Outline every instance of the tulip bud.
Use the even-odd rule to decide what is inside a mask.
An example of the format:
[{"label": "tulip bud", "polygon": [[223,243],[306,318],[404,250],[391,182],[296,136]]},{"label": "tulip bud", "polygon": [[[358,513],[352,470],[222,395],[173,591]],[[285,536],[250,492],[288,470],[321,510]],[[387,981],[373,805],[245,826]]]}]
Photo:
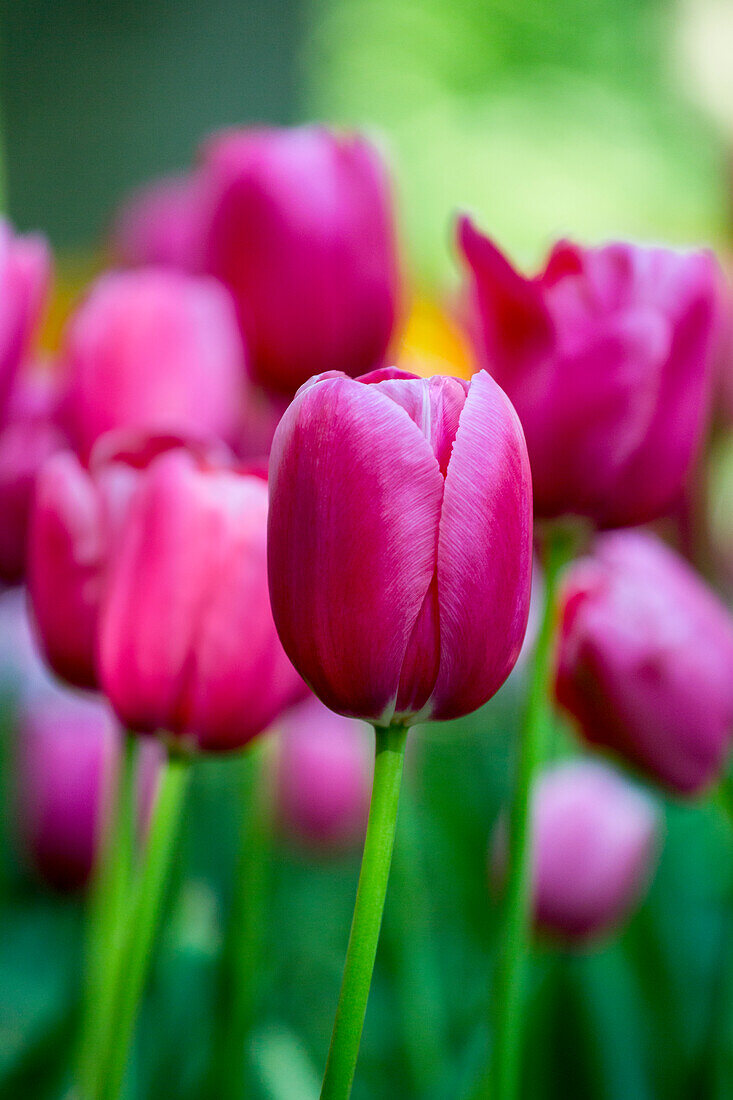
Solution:
[{"label": "tulip bud", "polygon": [[[532,871],[534,922],[538,930],[567,942],[583,942],[609,933],[622,922],[639,902],[650,877],[658,846],[660,820],[651,799],[604,765],[588,760],[571,760],[555,766],[539,777],[532,798]],[[506,828],[503,820],[495,835],[492,856],[494,878],[501,883],[506,873]]]},{"label": "tulip bud", "polygon": [[330,709],[380,725],[460,717],[485,703],[504,681],[517,659],[527,623],[532,559],[531,484],[527,454],[519,422],[506,396],[484,371],[467,381],[437,376],[423,380],[396,370],[383,370],[356,380],[337,373],[320,375],[301,388],[276,430],[270,462],[269,579],[274,618],[286,651],[306,682]]},{"label": "tulip bud", "polygon": [[36,236],[15,236],[7,222],[0,220],[0,414],[4,413],[16,376],[44,307],[51,276],[51,260],[49,250],[43,238]]},{"label": "tulip bud", "polygon": [[47,458],[65,445],[65,438],[57,423],[58,401],[58,380],[51,371],[35,368],[18,376],[10,397],[6,424],[0,431],[0,513],[4,520],[0,528],[0,578],[7,584],[18,584],[25,575],[27,540],[30,514],[38,471]]},{"label": "tulip bud", "polygon": [[70,891],[84,886],[92,873],[107,827],[120,753],[119,732],[106,705],[94,698],[57,692],[25,704],[20,718],[17,777],[17,804],[20,838],[28,858],[40,877],[56,890]]},{"label": "tulip bud", "polygon": [[157,265],[169,266],[196,273],[201,267],[202,197],[199,182],[194,175],[162,178],[135,191],[120,208],[113,229],[112,249],[124,264],[132,266]]},{"label": "tulip bud", "polygon": [[397,286],[395,244],[389,187],[383,165],[375,149],[360,136],[340,135],[312,126],[289,130],[231,131],[212,139],[205,150],[203,171],[210,214],[204,238],[204,268],[221,279],[234,294],[254,376],[265,387],[291,395],[313,373],[345,368],[354,376],[382,364],[395,321]]},{"label": "tulip bud", "polygon": [[558,699],[577,721],[582,735],[589,743],[609,748],[664,785],[680,793],[695,793],[719,776],[733,732],[733,623],[727,610],[682,559],[651,535],[635,532],[613,532],[599,538],[591,557],[577,561],[567,573],[563,589],[557,692]]},{"label": "tulip bud", "polygon": [[367,726],[334,713],[312,698],[288,713],[281,724],[276,766],[276,785],[275,790],[277,813],[284,833],[320,851],[346,849],[362,837],[366,826],[371,793],[373,766],[372,734]]},{"label": "tulip bud", "polygon": [[148,433],[232,439],[238,427],[238,409],[244,373],[242,346],[230,297],[215,281],[159,268],[103,275],[71,320],[66,331],[64,355],[69,377],[66,411],[70,435],[83,460],[87,459],[96,440],[108,430],[124,428]]},{"label": "tulip bud", "polygon": [[130,504],[115,554],[109,565],[100,623],[100,672],[102,685],[124,725],[142,733],[164,730],[185,743],[206,750],[238,749],[267,727],[281,711],[304,695],[304,686],[286,658],[275,631],[268,598],[266,565],[267,485],[260,477],[244,474],[206,462],[181,450],[156,457],[142,478]]},{"label": "tulip bud", "polygon": [[514,403],[525,431],[532,468],[536,515],[550,519],[567,513],[585,516],[606,527],[640,524],[665,513],[676,503],[705,427],[710,401],[719,306],[719,273],[712,255],[617,243],[590,250],[562,241],[555,246],[542,273],[533,279],[519,275],[494,245],[463,218],[459,227],[460,245],[471,271],[486,365]]},{"label": "tulip bud", "polygon": [[137,437],[120,433],[103,437],[96,446],[88,470],[71,451],[61,451],[47,460],[38,474],[31,518],[28,554],[28,583],[32,608],[42,650],[55,673],[74,687],[97,688],[97,638],[99,606],[108,559],[119,538],[130,500],[142,471],[160,452],[185,446],[183,442],[173,437]]}]

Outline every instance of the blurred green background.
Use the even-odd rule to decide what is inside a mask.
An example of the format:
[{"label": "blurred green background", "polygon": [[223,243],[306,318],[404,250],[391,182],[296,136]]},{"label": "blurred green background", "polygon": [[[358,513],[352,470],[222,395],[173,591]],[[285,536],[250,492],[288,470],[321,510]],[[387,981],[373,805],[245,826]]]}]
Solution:
[{"label": "blurred green background", "polygon": [[[726,246],[729,209],[727,80],[733,37],[707,29],[708,0],[683,4],[649,0],[263,0],[242,4],[227,0],[117,0],[3,0],[2,11],[2,113],[10,214],[21,228],[43,228],[63,253],[95,247],[116,203],[129,188],[158,173],[186,167],[200,139],[212,128],[250,121],[290,122],[317,118],[371,129],[393,157],[406,248],[414,281],[428,287],[449,285],[455,274],[450,235],[454,211],[467,207],[524,262],[535,262],[550,239],[562,232],[593,240],[617,234]],[[448,1100],[464,1095],[485,1059],[496,913],[485,882],[486,837],[505,801],[522,687],[520,672],[489,706],[462,724],[415,734],[395,857],[395,865],[354,1099],[427,1097]],[[668,805],[665,851],[649,899],[621,938],[600,952],[572,955],[542,947],[535,963],[529,1008],[526,1096],[626,1100],[709,1096],[721,1065],[732,1058],[733,992],[726,992],[733,856],[724,817],[717,804]],[[203,1097],[216,1004],[217,959],[232,881],[241,761],[206,761],[197,770],[178,872],[139,1035],[132,1079],[139,1097]],[[262,1006],[251,1044],[249,1096],[302,1100],[324,1060],[342,965],[358,865],[357,855],[321,863],[279,846],[273,861]],[[79,900],[58,902],[36,887],[16,864],[10,841],[0,847],[0,1097],[61,1096],[75,1020],[83,914]]]}]

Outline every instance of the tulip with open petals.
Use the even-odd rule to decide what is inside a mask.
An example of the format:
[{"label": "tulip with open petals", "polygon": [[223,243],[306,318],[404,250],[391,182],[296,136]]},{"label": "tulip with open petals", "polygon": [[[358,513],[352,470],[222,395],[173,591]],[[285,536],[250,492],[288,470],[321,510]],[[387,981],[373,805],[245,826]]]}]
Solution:
[{"label": "tulip with open petals", "polygon": [[279,712],[303,696],[305,687],[286,657],[276,633],[268,600],[266,550],[268,488],[263,478],[233,470],[181,449],[157,456],[141,478],[128,509],[118,545],[108,568],[100,620],[99,651],[101,684],[125,726],[141,733],[165,731],[184,745],[214,751],[240,748],[272,722]]},{"label": "tulip with open petals", "polygon": [[121,748],[120,734],[109,708],[97,698],[56,691],[25,703],[21,712],[18,737],[17,798],[20,838],[29,860],[41,878],[57,890],[70,891],[84,886],[92,874],[108,822]]},{"label": "tulip with open petals", "polygon": [[533,473],[535,513],[547,519],[567,514],[584,516],[605,527],[641,524],[670,510],[679,496],[705,427],[710,400],[717,330],[720,317],[719,272],[712,255],[617,243],[589,250],[564,241],[554,247],[543,272],[535,278],[521,277],[492,242],[463,218],[459,227],[460,245],[470,268],[485,364],[515,405],[525,431]]},{"label": "tulip with open petals", "polygon": [[294,129],[252,129],[226,132],[211,139],[205,149],[201,172],[207,194],[208,220],[204,235],[204,266],[230,288],[236,301],[254,378],[269,389],[290,395],[313,374],[334,368],[356,375],[381,365],[396,320],[397,268],[390,196],[385,170],[377,151],[362,137],[336,134],[321,127],[308,126]]},{"label": "tulip with open petals", "polygon": [[[587,760],[571,760],[554,766],[538,778],[532,799],[533,899],[535,925],[544,932],[568,942],[583,942],[609,933],[632,912],[650,878],[659,840],[659,817],[651,799],[605,765]],[[506,836],[503,822],[496,834],[493,849],[493,868],[496,879],[503,879],[506,854]]]},{"label": "tulip with open petals", "polygon": [[372,782],[373,762],[372,733],[366,725],[334,713],[312,698],[288,712],[281,723],[276,760],[275,802],[280,825],[287,836],[321,851],[342,850],[363,837],[368,813]]},{"label": "tulip with open petals", "polygon": [[33,333],[40,320],[51,278],[51,256],[44,239],[38,235],[16,236],[6,221],[0,219],[0,414],[4,413],[19,369],[26,353]]},{"label": "tulip with open petals", "polygon": [[238,410],[244,374],[244,354],[230,295],[217,281],[159,267],[102,275],[72,318],[66,330],[63,357],[69,375],[65,413],[72,442],[85,462],[97,438],[111,429],[132,429],[147,433],[190,435],[200,438],[233,440],[238,430]]},{"label": "tulip with open petals", "polygon": [[591,556],[578,561],[567,574],[561,598],[562,610],[557,691],[559,701],[577,721],[581,733],[589,743],[609,748],[662,784],[680,793],[695,793],[719,777],[733,734],[733,621],[727,609],[682,559],[653,536],[639,532],[612,532],[600,537]]},{"label": "tulip with open petals", "polygon": [[484,704],[506,679],[519,653],[527,622],[532,561],[532,513],[529,465],[521,427],[510,402],[486,372],[477,373],[470,382],[442,376],[423,379],[389,368],[356,380],[339,373],[319,375],[302,387],[277,428],[270,463],[269,575],[273,614],[287,654],[316,694],[333,710],[383,726],[462,716]]}]

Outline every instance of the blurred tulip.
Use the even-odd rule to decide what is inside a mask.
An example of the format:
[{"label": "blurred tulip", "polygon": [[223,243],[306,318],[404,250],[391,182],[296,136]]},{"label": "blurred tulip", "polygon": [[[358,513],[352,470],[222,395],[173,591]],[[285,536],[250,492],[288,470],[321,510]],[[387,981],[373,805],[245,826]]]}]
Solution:
[{"label": "blurred tulip", "polygon": [[635,532],[613,532],[599,538],[591,556],[572,565],[564,583],[557,691],[559,702],[572,713],[588,743],[608,747],[672,790],[693,794],[719,776],[733,734],[733,622],[728,611],[685,562],[651,535]]},{"label": "blurred tulip", "polygon": [[25,575],[29,521],[38,471],[49,456],[66,445],[66,439],[58,424],[59,381],[51,370],[36,367],[21,373],[15,383],[9,399],[6,424],[0,431],[0,513],[4,520],[0,528],[0,579],[7,584],[18,584]]},{"label": "blurred tulip", "polygon": [[367,726],[336,714],[312,698],[288,713],[281,724],[276,766],[276,807],[282,828],[287,835],[320,850],[343,850],[363,837],[369,809],[373,768],[372,734]]},{"label": "blurred tulip", "polygon": [[336,372],[311,379],[299,392],[277,428],[270,463],[269,579],[274,617],[287,654],[317,695],[333,710],[380,725],[459,717],[483,705],[503,683],[518,657],[527,622],[532,561],[531,483],[526,449],[518,419],[505,395],[484,371],[468,382],[443,376],[422,380],[396,370],[381,370],[356,381]]},{"label": "blurred tulip", "polygon": [[96,440],[106,431],[123,428],[161,434],[167,433],[234,440],[244,376],[244,354],[229,294],[213,280],[160,268],[102,275],[68,324],[63,354],[69,377],[66,412],[71,439],[83,460],[87,459]]},{"label": "blurred tulip", "polygon": [[291,394],[314,373],[336,368],[357,375],[382,363],[396,318],[397,268],[390,191],[384,167],[375,149],[362,137],[336,134],[317,126],[291,129],[229,131],[212,139],[204,151],[203,176],[206,184],[209,215],[204,244],[204,268],[221,279],[234,293],[254,378],[269,389]]},{"label": "blurred tulip", "polygon": [[201,188],[194,174],[187,176],[175,176],[162,178],[133,192],[119,209],[112,232],[112,248],[124,264],[132,266],[155,265],[169,266],[194,273],[199,272],[201,265],[202,211]]},{"label": "blurred tulip", "polygon": [[[659,841],[659,819],[652,800],[605,765],[587,760],[570,760],[554,766],[538,778],[532,802],[533,890],[534,923],[539,930],[568,942],[586,941],[609,933],[627,917],[638,903],[651,875]],[[492,856],[494,878],[501,882],[505,875],[506,851],[505,825],[503,821],[495,834]]]},{"label": "blurred tulip", "polygon": [[266,564],[267,484],[259,478],[206,462],[189,453],[174,451],[154,459],[133,497],[108,574],[100,625],[100,669],[102,685],[124,725],[142,733],[160,730],[204,750],[238,749],[267,727],[282,710],[305,694],[304,685],[286,658],[275,631],[268,597]]},{"label": "blurred tulip", "polygon": [[71,451],[60,451],[47,461],[38,474],[30,527],[28,555],[28,586],[40,644],[52,669],[63,679],[77,687],[97,687],[97,637],[99,606],[110,551],[118,542],[130,499],[142,471],[162,451],[183,447],[184,442],[174,437],[135,436],[131,433],[113,433],[100,440],[93,453],[90,468],[85,468]]},{"label": "blurred tulip", "polygon": [[35,329],[40,322],[51,279],[51,256],[45,240],[38,235],[16,236],[7,222],[0,218],[0,415],[4,414],[18,371]]},{"label": "blurred tulip", "polygon": [[40,877],[55,889],[69,891],[84,887],[91,875],[107,828],[120,752],[120,735],[107,706],[96,698],[58,692],[27,704],[21,713],[18,740],[17,797],[20,838],[29,859]]},{"label": "blurred tulip", "polygon": [[515,405],[525,431],[532,467],[536,515],[549,518],[567,514],[585,515],[603,527],[640,524],[665,513],[676,503],[701,438],[708,412],[719,309],[719,272],[711,254],[616,244],[588,250],[564,241],[553,248],[544,271],[533,279],[519,275],[492,242],[462,218],[459,228],[460,245],[471,272],[486,365]]}]

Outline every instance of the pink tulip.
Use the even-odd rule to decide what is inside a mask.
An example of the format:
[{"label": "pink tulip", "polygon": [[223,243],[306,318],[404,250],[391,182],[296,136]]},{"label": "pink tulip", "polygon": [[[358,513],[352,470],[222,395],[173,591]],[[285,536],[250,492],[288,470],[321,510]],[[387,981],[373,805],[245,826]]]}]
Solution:
[{"label": "pink tulip", "polygon": [[570,513],[586,516],[603,526],[625,526],[645,522],[667,512],[677,500],[701,439],[708,413],[719,310],[719,272],[711,255],[619,244],[588,250],[563,241],[553,248],[544,271],[533,279],[519,275],[490,240],[463,218],[459,227],[460,245],[471,271],[486,364],[515,405],[525,431],[532,466],[536,515],[550,518]]},{"label": "pink tulip", "polygon": [[94,868],[107,825],[119,761],[120,735],[107,706],[95,698],[57,692],[25,704],[20,717],[17,777],[17,807],[21,840],[28,858],[40,877],[55,889],[67,891],[77,889],[86,884]]},{"label": "pink tulip", "polygon": [[230,297],[215,281],[160,268],[102,275],[70,322],[66,333],[64,356],[69,375],[66,411],[71,439],[85,461],[97,439],[108,430],[124,428],[159,434],[233,439],[237,430],[244,371],[243,351]]},{"label": "pink tulip", "polygon": [[[640,900],[651,874],[659,844],[659,819],[651,799],[603,764],[586,760],[570,760],[554,766],[539,777],[532,800],[533,900],[535,926],[541,931],[569,942],[587,941],[609,933],[627,917]],[[496,833],[493,850],[494,877],[501,882],[506,872],[506,829],[503,821]]]},{"label": "pink tulip", "polygon": [[586,741],[611,749],[666,786],[681,793],[695,793],[720,775],[733,731],[733,622],[727,609],[680,558],[652,536],[638,532],[616,532],[600,537],[590,558],[579,560],[568,573],[564,585],[557,693],[559,701],[574,716]]},{"label": "pink tulip", "polygon": [[304,686],[289,663],[278,640],[269,605],[266,568],[267,485],[260,477],[243,474],[202,460],[179,450],[154,459],[133,497],[108,574],[100,625],[100,669],[102,685],[124,725],[142,733],[163,730],[185,743],[206,750],[238,749],[268,726],[280,711],[303,696]]},{"label": "pink tulip", "polygon": [[502,684],[517,659],[527,623],[532,562],[531,483],[522,429],[507,397],[484,371],[468,382],[438,375],[424,380],[396,370],[383,370],[356,380],[335,372],[314,378],[301,388],[276,430],[270,465],[269,578],[274,616],[285,650],[307,683],[330,709],[379,724],[459,717],[483,705]]},{"label": "pink tulip", "polygon": [[35,329],[40,321],[51,278],[51,256],[45,241],[39,235],[16,236],[7,222],[0,218],[0,415],[4,414],[17,374],[28,348]]},{"label": "pink tulip", "polygon": [[287,714],[282,722],[277,756],[275,800],[280,824],[288,836],[322,851],[345,849],[363,837],[368,814],[372,784],[373,756],[371,732],[367,726],[334,713],[312,698]]},{"label": "pink tulip", "polygon": [[28,585],[40,645],[52,669],[65,681],[79,687],[97,687],[97,642],[99,607],[108,560],[119,539],[131,498],[141,473],[156,456],[166,450],[184,447],[184,442],[174,437],[149,437],[118,433],[101,438],[93,453],[90,468],[85,468],[71,451],[60,451],[45,463],[38,474],[30,528],[28,559]]},{"label": "pink tulip", "polygon": [[397,278],[394,231],[388,181],[379,154],[365,139],[351,135],[338,135],[320,127],[309,126],[290,130],[249,130],[225,132],[208,142],[202,169],[210,214],[204,241],[204,268],[220,278],[234,293],[255,379],[268,388],[291,395],[313,373],[336,368],[357,375],[381,364],[395,323]]},{"label": "pink tulip", "polygon": [[162,178],[133,192],[123,204],[118,212],[113,229],[112,248],[124,264],[132,266],[159,265],[169,266],[194,273],[200,271],[203,221],[201,187],[195,175]]},{"label": "pink tulip", "polygon": [[17,378],[10,397],[5,426],[0,429],[0,513],[3,519],[0,529],[0,579],[7,584],[20,583],[25,573],[29,521],[38,471],[49,456],[62,448],[67,441],[57,422],[59,387],[58,379],[51,371],[36,367],[23,373]]}]

